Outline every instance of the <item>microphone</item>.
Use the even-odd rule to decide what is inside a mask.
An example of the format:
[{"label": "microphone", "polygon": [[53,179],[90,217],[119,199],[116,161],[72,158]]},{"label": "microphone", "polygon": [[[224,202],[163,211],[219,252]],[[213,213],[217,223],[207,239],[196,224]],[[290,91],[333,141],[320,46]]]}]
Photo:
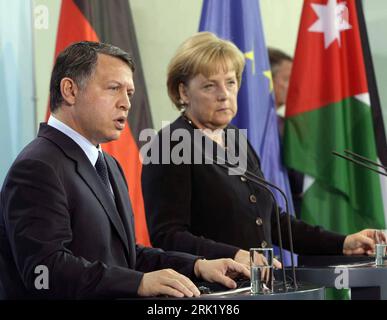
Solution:
[{"label": "microphone", "polygon": [[[384,166],[367,158],[356,153],[352,152],[348,150],[344,150],[345,153],[352,156],[353,158],[350,157],[339,153],[335,151],[332,151],[332,154],[339,157],[363,167],[375,172],[381,175],[387,176],[387,173],[376,169],[374,168],[379,167],[387,171],[387,167]],[[376,167],[374,167],[373,167],[367,164],[368,163],[374,166]]]},{"label": "microphone", "polygon": [[[294,260],[293,255],[294,255],[291,223],[290,218],[288,202],[287,198],[285,194],[282,189],[275,185],[262,178],[247,170],[241,171],[241,169],[230,163],[224,159],[217,157],[216,161],[213,163],[225,169],[234,171],[236,173],[244,177],[248,180],[264,188],[271,196],[275,204],[278,236],[278,243],[280,251],[280,258],[283,263],[283,251],[279,212],[278,205],[273,192],[268,186],[269,186],[279,191],[285,201],[286,207],[286,211],[288,214],[287,218],[289,241],[289,247],[291,254],[291,265],[293,280],[293,285],[297,290],[297,283],[295,269]],[[284,265],[282,269],[284,285],[286,290],[286,275]]]}]

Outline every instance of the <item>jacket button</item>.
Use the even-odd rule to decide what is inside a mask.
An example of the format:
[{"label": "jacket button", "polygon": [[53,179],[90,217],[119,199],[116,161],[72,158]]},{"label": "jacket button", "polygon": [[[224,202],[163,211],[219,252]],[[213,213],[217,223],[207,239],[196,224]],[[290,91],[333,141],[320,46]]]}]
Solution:
[{"label": "jacket button", "polygon": [[246,182],[247,180],[244,176],[240,176],[240,179],[242,182]]},{"label": "jacket button", "polygon": [[261,246],[262,248],[266,248],[267,246],[267,242],[266,241],[262,241]]},{"label": "jacket button", "polygon": [[254,195],[250,195],[250,197],[249,198],[251,203],[256,203],[257,201],[256,196]]},{"label": "jacket button", "polygon": [[259,226],[261,226],[263,223],[263,221],[259,216],[256,220],[256,224]]}]

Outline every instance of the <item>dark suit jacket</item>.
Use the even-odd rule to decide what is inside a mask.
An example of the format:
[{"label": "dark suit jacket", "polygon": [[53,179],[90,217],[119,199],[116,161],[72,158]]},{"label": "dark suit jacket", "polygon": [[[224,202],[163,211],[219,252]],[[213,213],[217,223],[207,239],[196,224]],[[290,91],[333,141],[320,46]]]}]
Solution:
[{"label": "dark suit jacket", "polygon": [[[5,298],[111,298],[135,296],[144,272],[148,272],[157,269],[171,267],[188,276],[193,276],[193,265],[196,257],[179,253],[166,253],[159,249],[145,248],[135,244],[134,224],[127,186],[123,173],[117,161],[105,153],[111,185],[115,196],[115,201],[104,187],[94,168],[80,147],[71,139],[59,131],[42,123],[37,138],[22,151],[10,169],[2,187],[0,205],[0,297]],[[49,273],[49,289],[36,290],[34,283],[37,276],[34,269],[39,265],[47,266]]]},{"label": "dark suit jacket", "polygon": [[[214,164],[169,164],[149,164],[142,167],[142,184],[147,220],[152,244],[167,250],[176,250],[204,256],[208,258],[233,257],[239,248],[248,249],[252,247],[271,246],[272,242],[278,245],[278,235],[273,202],[267,191],[237,175],[229,175],[226,170]],[[342,254],[344,236],[329,232],[317,227],[313,227],[301,221],[292,218],[294,248],[298,253],[309,254]],[[170,146],[164,142],[179,129],[186,129],[192,139],[194,135],[194,127],[181,117],[160,132],[152,144],[153,151],[160,145],[160,153],[164,152],[164,159],[176,148],[186,144],[187,140],[170,141]],[[245,141],[247,146],[247,169],[257,175],[262,177],[259,160],[249,143]],[[282,237],[285,248],[289,248],[287,224],[287,213],[281,212]],[[232,130],[239,137],[239,129],[230,125],[227,129]],[[191,149],[198,150],[191,139]],[[191,161],[195,152],[191,151]],[[167,139],[162,138],[163,131]],[[241,134],[241,139],[247,139]],[[210,140],[206,136],[203,140]],[[227,151],[233,146],[229,145]]]}]

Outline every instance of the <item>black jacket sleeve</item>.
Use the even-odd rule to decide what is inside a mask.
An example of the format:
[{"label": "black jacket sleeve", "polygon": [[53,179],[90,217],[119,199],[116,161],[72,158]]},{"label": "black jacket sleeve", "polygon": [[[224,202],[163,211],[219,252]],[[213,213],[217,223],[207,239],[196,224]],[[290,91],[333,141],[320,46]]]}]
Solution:
[{"label": "black jacket sleeve", "polygon": [[[80,222],[72,214],[62,180],[49,164],[34,160],[23,160],[14,165],[7,178],[1,194],[1,205],[2,219],[0,234],[2,240],[6,238],[9,245],[3,250],[1,259],[13,260],[17,269],[7,276],[14,279],[9,283],[18,284],[24,287],[7,298],[43,298],[58,299],[123,298],[137,295],[137,289],[143,277],[143,273],[163,268],[173,268],[188,276],[193,276],[193,265],[198,257],[176,253],[168,253],[158,249],[136,246],[136,269],[120,266],[113,263],[109,264],[97,258],[92,260],[75,254],[70,249],[74,236],[73,224]],[[47,268],[49,277],[49,289],[37,289],[36,284],[38,275],[36,271],[36,266],[43,266]],[[94,222],[90,220],[82,231],[86,233],[95,232]],[[94,233],[97,238],[99,233]],[[3,256],[8,252],[8,257]],[[20,293],[24,290],[24,296]]]},{"label": "black jacket sleeve", "polygon": [[[1,208],[3,215],[4,229],[7,236],[11,252],[17,268],[18,273],[27,291],[32,296],[50,298],[69,298],[74,299],[112,297],[121,297],[135,295],[142,276],[141,272],[117,266],[107,265],[100,261],[89,261],[81,256],[76,256],[68,249],[68,245],[72,240],[72,221],[62,183],[57,175],[50,166],[42,162],[33,160],[23,160],[13,167],[9,174],[1,195]],[[49,278],[49,290],[37,290],[35,283],[37,276],[34,269],[40,265],[47,267]]]},{"label": "black jacket sleeve", "polygon": [[[340,234],[328,231],[319,226],[313,226],[295,218],[294,216],[290,216],[290,222],[292,233],[294,251],[299,254],[310,255],[343,255],[343,244],[346,236]],[[281,234],[284,248],[289,250],[289,222],[288,224],[289,214],[282,211],[280,214],[280,218]],[[272,238],[274,244],[278,245],[278,236],[276,219],[274,216],[275,213],[273,208],[272,229]]]}]

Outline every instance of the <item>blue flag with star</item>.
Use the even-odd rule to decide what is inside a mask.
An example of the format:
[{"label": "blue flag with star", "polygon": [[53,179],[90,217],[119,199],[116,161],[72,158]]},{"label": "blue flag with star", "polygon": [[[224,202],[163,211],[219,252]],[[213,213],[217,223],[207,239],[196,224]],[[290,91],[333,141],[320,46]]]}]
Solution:
[{"label": "blue flag with star", "polygon": [[[200,22],[199,31],[211,31],[221,38],[229,40],[236,44],[245,55],[246,63],[242,78],[242,84],[238,97],[238,112],[232,123],[241,129],[247,129],[248,139],[260,158],[262,170],[267,180],[284,190],[288,198],[290,213],[294,213],[287,172],[282,163],[280,140],[274,101],[273,88],[267,49],[265,43],[259,5],[257,0],[204,0]],[[278,192],[273,190],[279,205],[285,209],[285,202]],[[284,256],[284,264],[288,265],[290,261],[290,256],[287,252]]]}]

